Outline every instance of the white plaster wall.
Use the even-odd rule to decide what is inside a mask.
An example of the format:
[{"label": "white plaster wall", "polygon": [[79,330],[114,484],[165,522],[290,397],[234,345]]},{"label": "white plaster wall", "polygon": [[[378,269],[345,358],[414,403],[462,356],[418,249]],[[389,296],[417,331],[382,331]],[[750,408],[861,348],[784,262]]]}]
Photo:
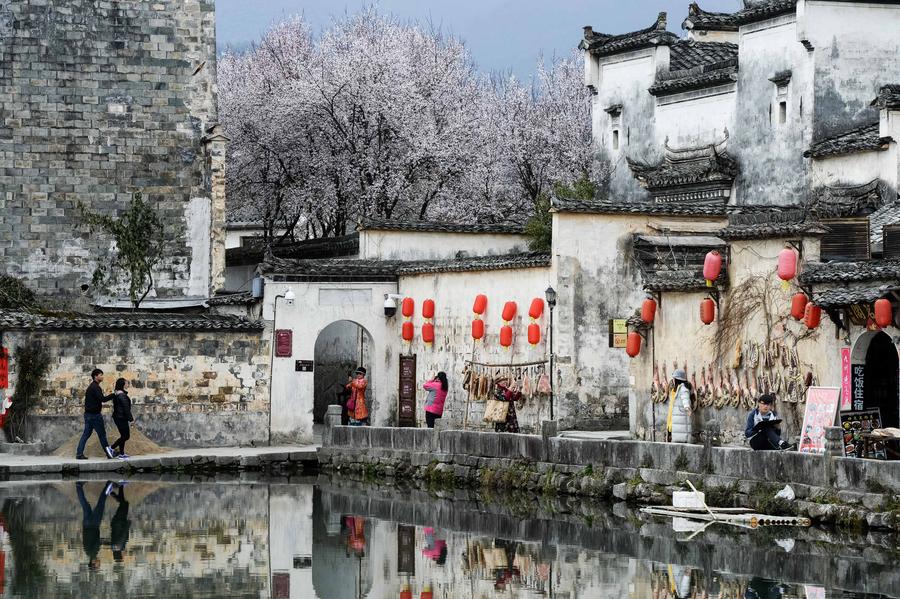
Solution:
[{"label": "white plaster wall", "polygon": [[459,251],[467,252],[469,256],[478,256],[510,253],[527,250],[527,240],[524,235],[480,233],[475,234],[463,233],[421,232],[397,231],[362,230],[360,234],[360,257],[364,259],[399,260],[439,259],[454,258]]},{"label": "white plaster wall", "polygon": [[[383,316],[384,293],[396,293],[396,283],[308,283],[267,281],[263,306],[263,319],[271,322],[275,318],[273,329],[289,329],[293,331],[293,355],[289,358],[273,358],[271,394],[273,442],[284,441],[311,441],[313,432],[314,374],[310,372],[295,372],[295,360],[314,360],[315,343],[320,332],[331,323],[342,320],[351,320],[366,329],[372,338],[373,346],[370,383],[377,393],[367,396],[373,425],[388,425],[396,421],[397,391],[397,346],[391,339],[389,331],[390,321]],[[276,295],[283,295],[287,287],[294,291],[295,297],[294,305],[287,305],[284,299],[278,299],[277,314],[273,309]],[[339,301],[342,296],[347,298],[346,302]]]},{"label": "white plaster wall", "polygon": [[[533,348],[527,342],[528,311],[533,297],[544,298],[546,289],[551,283],[551,272],[548,267],[471,273],[448,273],[402,277],[399,286],[401,295],[413,298],[416,303],[416,314],[413,319],[417,336],[408,350],[417,355],[417,418],[424,427],[424,392],[420,386],[439,371],[447,372],[451,387],[444,413],[444,421],[452,426],[460,426],[464,423],[467,392],[462,387],[462,373],[466,359],[492,364],[520,363],[546,359],[549,321],[549,309],[545,306],[544,315],[538,322],[542,327],[542,342]],[[539,419],[549,419],[549,401],[536,399],[526,402],[525,407],[517,413],[520,427],[539,427]],[[514,342],[509,351],[500,347],[499,332],[502,325],[501,312],[506,301],[515,301],[518,305],[517,316],[511,325],[514,331]],[[474,343],[471,336],[472,309],[475,297],[479,292],[488,296],[488,306],[484,317],[486,334],[482,341]],[[421,328],[424,321],[420,313],[424,299],[433,299],[435,303],[435,341],[429,348],[421,341]],[[469,420],[470,429],[482,427],[483,403],[471,402]],[[405,347],[400,336],[401,319],[398,315],[388,333],[388,340],[397,347]]]},{"label": "white plaster wall", "polygon": [[[734,116],[736,93],[733,91],[725,93],[666,104],[658,104],[656,108],[656,143],[661,146],[668,140],[671,147],[694,147],[721,142],[726,128],[730,132],[734,131]],[[729,152],[734,152],[734,148],[729,148]]]},{"label": "white plaster wall", "polygon": [[191,199],[185,214],[186,226],[186,244],[191,250],[190,272],[188,286],[187,295],[195,297],[208,297],[210,293],[211,257],[211,202],[210,198],[196,197]]},{"label": "white plaster wall", "polygon": [[892,150],[881,152],[863,152],[816,159],[811,160],[811,177],[813,186],[844,184],[865,184],[876,178],[882,178],[896,186],[895,180],[897,172],[897,159],[896,144],[892,144]]}]

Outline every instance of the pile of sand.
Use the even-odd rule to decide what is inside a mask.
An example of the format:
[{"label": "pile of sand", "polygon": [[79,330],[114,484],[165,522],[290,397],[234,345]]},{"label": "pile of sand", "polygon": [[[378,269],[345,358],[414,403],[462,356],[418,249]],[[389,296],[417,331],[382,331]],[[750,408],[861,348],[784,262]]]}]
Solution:
[{"label": "pile of sand", "polygon": [[[169,451],[165,448],[161,447],[148,438],[138,429],[132,427],[130,439],[126,442],[126,451],[129,455],[134,456],[159,453]],[[53,455],[61,457],[75,457],[76,449],[82,433],[78,432],[56,450]],[[92,434],[85,448],[85,455],[90,458],[101,458],[105,457],[96,434]],[[113,443],[118,439],[118,431],[107,429],[108,442]]]}]

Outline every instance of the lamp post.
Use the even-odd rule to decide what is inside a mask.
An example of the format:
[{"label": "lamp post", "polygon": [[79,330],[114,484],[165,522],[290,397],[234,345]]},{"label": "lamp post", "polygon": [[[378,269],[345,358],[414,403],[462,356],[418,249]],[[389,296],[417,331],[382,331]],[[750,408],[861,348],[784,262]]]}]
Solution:
[{"label": "lamp post", "polygon": [[554,357],[553,334],[553,314],[557,301],[557,292],[549,285],[545,292],[545,297],[550,311],[549,322],[549,359],[550,381],[550,419],[554,421],[554,382],[555,378],[554,371]]}]

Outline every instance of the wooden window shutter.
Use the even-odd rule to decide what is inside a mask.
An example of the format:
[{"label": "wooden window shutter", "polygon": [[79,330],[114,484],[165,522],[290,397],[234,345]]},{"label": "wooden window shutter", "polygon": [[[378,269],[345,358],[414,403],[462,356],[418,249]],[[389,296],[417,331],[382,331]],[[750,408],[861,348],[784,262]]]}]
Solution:
[{"label": "wooden window shutter", "polygon": [[845,219],[835,219],[822,221],[829,228],[829,232],[822,237],[820,249],[821,259],[833,261],[864,261],[870,259],[869,218],[849,218]]},{"label": "wooden window shutter", "polygon": [[892,224],[883,226],[883,258],[888,259],[896,259],[900,258],[900,224]]}]

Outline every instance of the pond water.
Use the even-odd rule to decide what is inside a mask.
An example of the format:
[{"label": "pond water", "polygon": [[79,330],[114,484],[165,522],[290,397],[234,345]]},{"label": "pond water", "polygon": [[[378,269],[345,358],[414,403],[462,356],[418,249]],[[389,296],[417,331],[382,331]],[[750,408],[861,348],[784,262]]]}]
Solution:
[{"label": "pond water", "polygon": [[326,479],[297,481],[189,480],[131,480],[122,485],[101,480],[42,483],[0,482],[0,597],[112,597],[328,599],[397,597],[401,599],[517,597],[592,598],[745,598],[900,597],[900,569],[896,565],[898,538],[886,535],[849,536],[818,529],[737,530],[717,524],[702,531],[641,515],[622,504],[614,506],[532,496],[476,496],[462,491],[442,494]]}]

